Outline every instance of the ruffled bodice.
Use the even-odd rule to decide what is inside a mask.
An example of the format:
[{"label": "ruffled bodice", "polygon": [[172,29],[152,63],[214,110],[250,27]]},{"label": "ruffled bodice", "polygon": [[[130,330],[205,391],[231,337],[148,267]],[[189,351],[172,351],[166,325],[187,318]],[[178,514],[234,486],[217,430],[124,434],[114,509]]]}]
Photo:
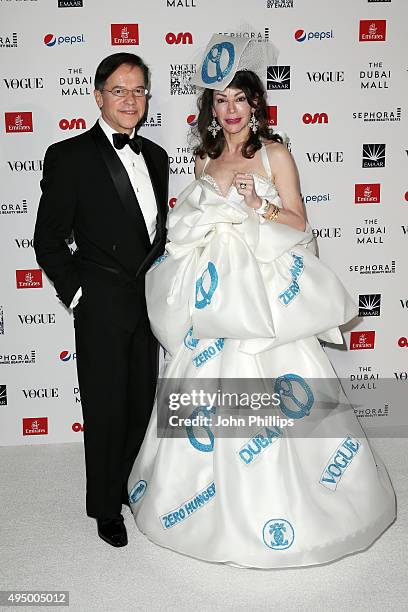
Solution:
[{"label": "ruffled bodice", "polygon": [[[357,315],[357,308],[336,275],[316,257],[315,241],[310,226],[301,232],[282,223],[268,222],[247,206],[233,186],[224,197],[211,175],[203,174],[183,191],[168,219],[168,242],[165,254],[156,261],[146,276],[146,291],[149,315],[153,331],[163,347],[173,355],[179,349],[188,330],[192,328],[193,338],[232,338],[241,340],[239,350],[252,355],[273,347],[314,335],[331,342],[343,343],[338,327]],[[280,206],[281,202],[276,188],[270,179],[254,174],[255,186],[257,194]]]}]

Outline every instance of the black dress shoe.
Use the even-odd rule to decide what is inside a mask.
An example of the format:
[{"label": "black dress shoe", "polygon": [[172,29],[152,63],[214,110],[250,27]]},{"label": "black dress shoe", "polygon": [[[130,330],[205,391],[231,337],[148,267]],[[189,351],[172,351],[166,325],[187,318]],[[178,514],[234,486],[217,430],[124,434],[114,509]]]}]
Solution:
[{"label": "black dress shoe", "polygon": [[128,543],[126,528],[123,521],[123,515],[118,515],[120,516],[109,519],[97,519],[98,534],[101,539],[115,547],[122,547],[127,545]]}]

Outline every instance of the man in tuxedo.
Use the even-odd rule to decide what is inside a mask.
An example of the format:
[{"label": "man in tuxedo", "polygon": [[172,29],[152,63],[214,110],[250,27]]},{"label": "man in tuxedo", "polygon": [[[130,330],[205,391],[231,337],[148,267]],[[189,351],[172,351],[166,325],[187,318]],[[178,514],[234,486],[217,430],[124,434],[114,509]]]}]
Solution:
[{"label": "man in tuxedo", "polygon": [[[149,81],[148,68],[140,57],[127,53],[116,53],[104,59],[96,70],[94,95],[102,116],[88,132],[49,146],[45,156],[41,198],[38,211],[34,239],[37,261],[54,284],[59,299],[68,307],[73,308],[76,344],[78,376],[84,421],[84,440],[87,484],[86,503],[87,514],[97,519],[98,535],[113,546],[127,545],[127,536],[121,512],[122,503],[128,503],[127,480],[145,433],[153,404],[157,372],[157,344],[151,332],[147,314],[144,290],[144,273],[165,248],[165,228],[168,193],[168,156],[162,148],[148,139],[136,135],[137,129],[146,119]],[[72,256],[66,241],[72,233],[78,248]]]}]

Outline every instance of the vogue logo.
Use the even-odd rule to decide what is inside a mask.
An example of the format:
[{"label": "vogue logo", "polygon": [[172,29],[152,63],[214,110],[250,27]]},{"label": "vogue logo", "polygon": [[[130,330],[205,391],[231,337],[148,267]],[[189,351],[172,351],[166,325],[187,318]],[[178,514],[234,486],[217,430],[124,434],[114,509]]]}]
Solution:
[{"label": "vogue logo", "polygon": [[138,24],[111,24],[111,45],[139,45],[139,28]]},{"label": "vogue logo", "polygon": [[33,288],[42,288],[42,269],[33,269],[31,270],[16,270],[16,285],[18,289]]},{"label": "vogue logo", "polygon": [[24,239],[20,239],[14,238],[16,245],[17,243],[18,248],[28,248],[33,247],[33,239],[29,239],[25,238]]},{"label": "vogue logo", "polygon": [[325,113],[314,113],[316,114],[312,115],[309,113],[305,113],[302,118],[303,122],[304,123],[308,125],[309,124],[323,123],[327,124],[328,122],[328,115]]},{"label": "vogue logo", "polygon": [[26,399],[46,399],[58,398],[59,396],[58,392],[58,388],[41,388],[39,389],[22,389],[23,394]]},{"label": "vogue logo", "polygon": [[43,77],[27,77],[19,79],[15,78],[10,79],[4,78],[3,80],[8,90],[9,89],[15,90],[20,89],[44,89],[43,82]]},{"label": "vogue logo", "polygon": [[368,331],[360,332],[356,331],[350,333],[350,350],[357,350],[374,349],[375,343],[375,331]]},{"label": "vogue logo", "polygon": [[48,435],[48,417],[38,417],[36,418],[23,418],[23,436],[32,435]]},{"label": "vogue logo", "polygon": [[272,126],[276,126],[278,123],[278,107],[276,106],[267,106],[267,110],[268,124]]},{"label": "vogue logo", "polygon": [[183,44],[183,45],[187,44],[191,44],[193,43],[193,39],[191,33],[188,32],[175,34],[171,32],[170,32],[165,35],[165,39],[168,44],[177,44],[175,45]]},{"label": "vogue logo", "polygon": [[369,204],[380,203],[380,184],[355,184],[355,204]]},{"label": "vogue logo", "polygon": [[6,133],[27,132],[33,132],[32,116],[32,112],[5,112],[5,121]]},{"label": "vogue logo", "polygon": [[60,129],[64,130],[81,129],[86,129],[86,123],[84,119],[82,118],[75,119],[75,118],[70,120],[66,119],[62,119],[59,121],[59,125]]},{"label": "vogue logo", "polygon": [[308,70],[307,74],[309,82],[320,83],[333,83],[344,82],[344,71],[323,71],[321,72],[317,71],[309,72]]},{"label": "vogue logo", "polygon": [[363,148],[362,167],[364,168],[385,167],[385,144],[363,144]]},{"label": "vogue logo", "polygon": [[386,41],[386,20],[360,20],[359,35],[359,41]]},{"label": "vogue logo", "polygon": [[328,151],[324,152],[312,152],[314,153],[305,152],[309,162],[318,163],[342,163],[344,160],[344,152],[340,151]]},{"label": "vogue logo", "polygon": [[341,228],[339,227],[326,227],[324,228],[313,228],[312,232],[315,238],[341,238]]},{"label": "vogue logo", "polygon": [[18,160],[14,161],[9,161],[8,159],[7,163],[9,167],[12,172],[17,171],[15,172],[30,171],[42,171],[43,167],[43,160],[26,160],[22,161]]},{"label": "vogue logo", "polygon": [[41,313],[37,313],[32,315],[28,314],[23,315],[18,313],[18,317],[22,325],[27,324],[25,325],[38,324],[55,324],[56,322],[54,313],[46,313],[48,314]]},{"label": "vogue logo", "polygon": [[290,66],[267,66],[267,89],[271,90],[290,89]]}]

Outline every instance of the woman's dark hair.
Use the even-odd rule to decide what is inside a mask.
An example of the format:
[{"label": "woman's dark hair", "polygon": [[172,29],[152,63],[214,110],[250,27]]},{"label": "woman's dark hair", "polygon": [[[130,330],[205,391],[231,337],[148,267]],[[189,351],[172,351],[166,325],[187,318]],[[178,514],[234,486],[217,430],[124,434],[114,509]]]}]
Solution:
[{"label": "woman's dark hair", "polygon": [[148,67],[138,55],[122,52],[113,54],[103,59],[97,68],[94,81],[94,86],[96,90],[102,91],[106,81],[113,72],[122,65],[125,64],[138,67],[142,70],[144,78],[145,85],[148,89],[149,83],[149,71]]},{"label": "woman's dark hair", "polygon": [[[242,148],[242,155],[246,158],[252,158],[257,150],[262,147],[261,139],[283,143],[281,137],[273,132],[268,123],[268,115],[265,89],[259,77],[252,71],[243,70],[237,72],[228,87],[242,90],[246,96],[249,105],[255,109],[255,117],[259,123],[257,132],[250,131],[249,136]],[[199,115],[194,132],[200,143],[194,148],[194,154],[204,158],[207,154],[212,160],[220,156],[225,144],[225,137],[221,129],[214,138],[208,130],[213,118],[213,89],[205,89],[198,100]]]}]

